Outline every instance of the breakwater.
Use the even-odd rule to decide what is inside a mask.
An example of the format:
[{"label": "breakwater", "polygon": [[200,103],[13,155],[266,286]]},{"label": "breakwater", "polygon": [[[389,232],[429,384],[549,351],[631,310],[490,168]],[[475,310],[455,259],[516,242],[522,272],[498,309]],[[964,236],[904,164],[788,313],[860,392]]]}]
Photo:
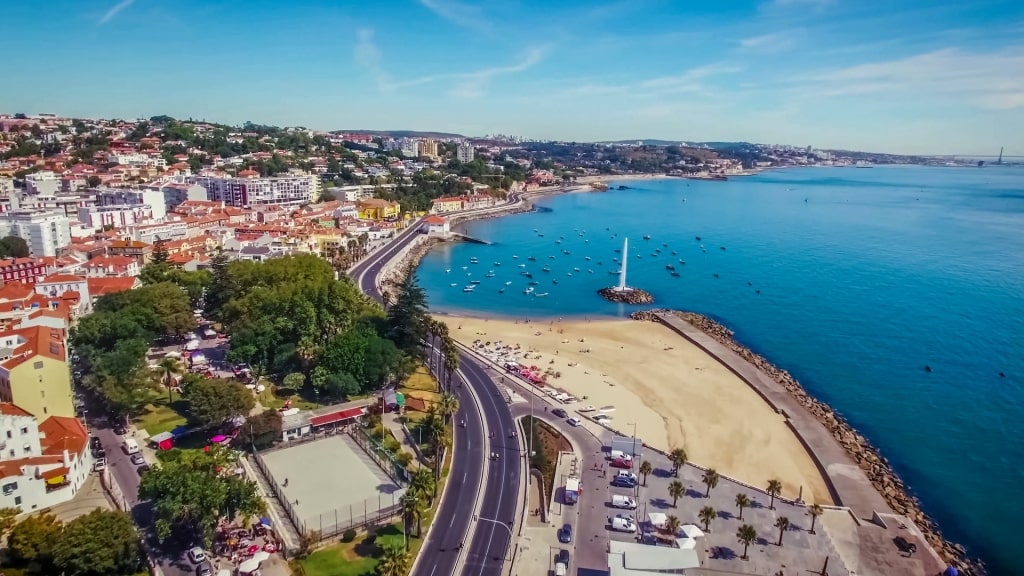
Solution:
[{"label": "breakwater", "polygon": [[824,403],[810,396],[792,375],[737,342],[732,331],[718,322],[700,314],[670,310],[644,310],[629,315],[634,320],[663,322],[663,315],[671,315],[686,322],[747,362],[780,386],[829,433],[864,473],[876,491],[893,511],[910,519],[919,529],[927,542],[947,564],[957,567],[962,573],[980,576],[986,573],[985,566],[978,560],[967,557],[962,546],[944,538],[936,522],[922,511],[918,499],[912,495],[884,457],[840,415]]}]

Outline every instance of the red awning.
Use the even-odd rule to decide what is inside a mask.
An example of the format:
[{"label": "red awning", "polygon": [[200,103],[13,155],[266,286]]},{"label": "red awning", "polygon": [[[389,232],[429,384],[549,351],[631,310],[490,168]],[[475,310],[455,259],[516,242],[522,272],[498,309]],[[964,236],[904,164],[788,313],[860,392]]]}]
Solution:
[{"label": "red awning", "polygon": [[339,422],[361,416],[365,413],[363,408],[353,408],[313,417],[311,420],[311,426],[321,426]]}]

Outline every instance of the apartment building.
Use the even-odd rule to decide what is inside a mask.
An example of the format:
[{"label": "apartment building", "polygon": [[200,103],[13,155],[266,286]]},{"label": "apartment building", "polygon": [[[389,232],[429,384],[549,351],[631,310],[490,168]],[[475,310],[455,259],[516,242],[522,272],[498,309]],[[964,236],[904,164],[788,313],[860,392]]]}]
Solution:
[{"label": "apartment building", "polygon": [[37,293],[33,285],[23,283],[13,282],[0,287],[0,332],[6,331],[16,328],[26,328],[32,326],[46,326],[64,331],[69,329],[73,312],[68,301],[61,298],[52,298]]},{"label": "apartment building", "polygon": [[433,159],[438,157],[438,142],[435,140],[427,138],[429,139],[424,139],[419,142],[419,156],[426,157]]},{"label": "apartment building", "polygon": [[465,143],[460,143],[457,148],[457,158],[459,162],[466,163],[472,162],[475,158],[475,149],[471,144]]},{"label": "apartment building", "polygon": [[411,139],[407,139],[402,141],[400,149],[403,156],[407,158],[416,158],[420,156],[420,142],[417,140]]},{"label": "apartment building", "polygon": [[153,244],[158,240],[175,240],[183,238],[189,235],[189,224],[184,221],[173,221],[155,224],[147,224],[131,226],[127,227],[128,239],[149,244]]},{"label": "apartment building", "polygon": [[76,218],[79,208],[95,205],[95,200],[89,194],[69,193],[27,195],[16,191],[0,202],[0,212],[6,212],[20,210],[44,211],[62,213],[70,219]]},{"label": "apartment building", "polygon": [[164,200],[165,212],[171,212],[179,205],[185,202],[192,201],[203,201],[207,200],[207,192],[205,188],[196,184],[191,184],[183,182],[174,181],[172,182],[160,182],[141,186],[142,190],[154,191],[162,194]]},{"label": "apartment building", "polygon": [[5,285],[13,282],[17,283],[32,284],[55,271],[57,267],[54,258],[23,258],[0,260],[0,285]]},{"label": "apartment building", "polygon": [[93,460],[89,446],[88,432],[78,420],[72,417],[53,416],[40,419],[19,405],[12,403],[0,403],[0,507],[20,509],[23,514],[45,509],[73,499],[86,480],[93,467]]},{"label": "apartment building", "polygon": [[70,221],[65,215],[55,212],[23,210],[16,210],[8,212],[0,213],[0,237],[15,236],[25,239],[34,257],[47,256],[54,257],[65,247],[71,243]]},{"label": "apartment building", "polygon": [[14,182],[12,178],[4,176],[0,176],[0,198],[8,198],[15,190],[14,186]]},{"label": "apartment building", "polygon": [[140,266],[144,266],[151,260],[153,245],[142,242],[130,240],[114,240],[107,246],[107,254],[113,256],[125,256],[134,259]]},{"label": "apartment building", "polygon": [[34,326],[26,328],[17,327],[0,333],[0,402],[14,402],[39,419],[51,416],[76,417],[72,395],[71,378],[66,351],[65,331],[44,326]]},{"label": "apartment building", "polygon": [[80,271],[88,278],[111,277],[134,277],[139,275],[141,268],[136,259],[126,256],[113,255],[111,256],[99,256],[90,260],[81,266]]},{"label": "apartment building", "polygon": [[151,211],[151,218],[155,220],[163,220],[167,214],[165,198],[163,191],[148,189],[120,189],[103,188],[94,190],[96,205],[100,207],[123,206],[148,206]]},{"label": "apartment building", "polygon": [[87,227],[95,230],[108,226],[115,228],[123,228],[148,222],[153,219],[152,206],[144,205],[125,205],[95,206],[80,208],[78,212],[78,221]]},{"label": "apartment building", "polygon": [[44,170],[30,174],[25,177],[25,185],[26,191],[30,194],[41,194],[52,195],[59,191],[61,187],[61,181],[59,176],[53,172],[48,170]]},{"label": "apartment building", "polygon": [[271,177],[257,177],[250,171],[243,171],[238,178],[225,177],[193,176],[185,178],[187,182],[204,187],[207,192],[208,200],[222,202],[229,206],[240,207],[255,207],[267,205],[277,205],[298,206],[313,202],[319,194],[319,177],[310,174],[298,175],[286,175]]}]

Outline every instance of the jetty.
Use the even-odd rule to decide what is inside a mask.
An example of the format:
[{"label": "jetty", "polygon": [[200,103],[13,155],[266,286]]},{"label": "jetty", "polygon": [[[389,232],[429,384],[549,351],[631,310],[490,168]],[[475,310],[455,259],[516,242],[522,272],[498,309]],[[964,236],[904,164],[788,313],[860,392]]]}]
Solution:
[{"label": "jetty", "polygon": [[619,284],[613,287],[603,288],[597,292],[606,299],[613,302],[629,304],[646,304],[653,303],[654,300],[651,294],[643,290],[628,286],[626,280],[628,257],[628,238],[625,237],[622,252],[622,259],[621,268],[619,272]]},{"label": "jetty", "polygon": [[447,234],[451,239],[459,241],[463,241],[472,243],[488,245],[492,244],[491,242],[473,237],[466,234],[459,232],[451,231]]}]

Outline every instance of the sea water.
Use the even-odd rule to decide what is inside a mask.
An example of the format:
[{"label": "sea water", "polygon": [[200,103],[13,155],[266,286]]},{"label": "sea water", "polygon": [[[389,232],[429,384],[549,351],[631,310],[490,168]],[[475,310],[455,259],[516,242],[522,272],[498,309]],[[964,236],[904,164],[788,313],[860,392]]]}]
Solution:
[{"label": "sea water", "polygon": [[[466,233],[492,244],[446,244],[430,252],[418,270],[433,311],[524,317],[624,316],[638,308],[605,302],[595,291],[616,284],[623,239],[629,237],[628,283],[653,293],[656,306],[701,312],[734,329],[738,340],[790,372],[814,395],[841,413],[882,452],[947,535],[990,564],[993,574],[1014,573],[1024,462],[1024,167],[936,168],[935,167],[807,168],[773,171],[723,182],[680,179],[614,182],[611,191],[552,196],[537,202],[542,211],[468,223]],[[471,293],[462,291],[473,280],[481,281]]]}]

